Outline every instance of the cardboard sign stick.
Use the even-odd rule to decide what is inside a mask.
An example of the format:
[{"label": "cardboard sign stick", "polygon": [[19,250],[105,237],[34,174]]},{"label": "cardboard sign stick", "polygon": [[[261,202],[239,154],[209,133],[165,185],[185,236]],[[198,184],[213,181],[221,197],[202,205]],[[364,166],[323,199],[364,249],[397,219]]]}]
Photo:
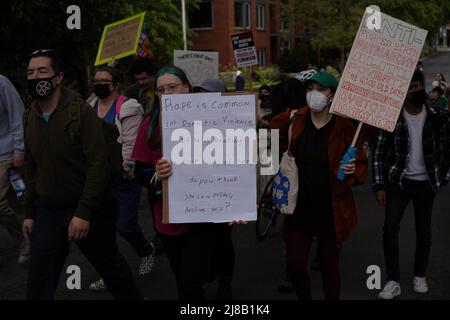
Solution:
[{"label": "cardboard sign stick", "polygon": [[363,125],[363,122],[359,122],[358,126],[353,139],[351,146],[354,147],[355,147],[356,142],[360,133],[361,129]]},{"label": "cardboard sign stick", "polygon": [[253,68],[251,65],[249,68],[249,80],[250,88],[250,92],[253,92],[253,88],[252,75]]}]

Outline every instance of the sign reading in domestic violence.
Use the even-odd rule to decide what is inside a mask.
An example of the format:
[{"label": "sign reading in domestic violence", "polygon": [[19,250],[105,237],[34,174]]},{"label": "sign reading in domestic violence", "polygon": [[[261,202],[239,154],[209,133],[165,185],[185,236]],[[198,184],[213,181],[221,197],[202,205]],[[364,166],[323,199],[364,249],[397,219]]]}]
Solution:
[{"label": "sign reading in domestic violence", "polygon": [[245,67],[259,64],[258,63],[257,54],[253,39],[252,32],[248,32],[244,33],[238,34],[231,36],[237,67]]},{"label": "sign reading in domestic violence", "polygon": [[144,20],[145,12],[133,16],[107,25],[105,25],[96,58],[95,65],[96,66],[110,62],[136,53],[137,52],[139,40]]},{"label": "sign reading in domestic violence", "polygon": [[[419,28],[370,8],[367,8],[360,25],[349,56],[330,110],[333,113],[340,114],[379,128],[392,132],[394,130],[416,66],[427,35],[427,31]],[[378,20],[377,27],[372,26],[374,15]]]},{"label": "sign reading in domestic violence", "polygon": [[256,107],[256,99],[254,94],[238,95],[229,95],[217,93],[197,93],[195,94],[181,94],[163,95],[161,99],[161,117],[163,141],[163,157],[172,161],[173,173],[165,186],[163,204],[165,221],[171,223],[218,222],[229,222],[235,220],[256,221]]},{"label": "sign reading in domestic violence", "polygon": [[216,52],[190,51],[174,50],[174,65],[180,68],[185,71],[190,82],[192,86],[196,86],[201,84],[205,80],[211,78],[218,78],[219,74],[219,54]]}]

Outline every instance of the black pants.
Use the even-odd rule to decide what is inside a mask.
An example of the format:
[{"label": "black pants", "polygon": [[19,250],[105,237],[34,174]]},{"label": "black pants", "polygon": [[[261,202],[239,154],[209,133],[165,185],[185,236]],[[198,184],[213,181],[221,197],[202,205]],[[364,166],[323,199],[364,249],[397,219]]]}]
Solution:
[{"label": "black pants", "polygon": [[204,300],[204,286],[211,272],[211,263],[214,251],[216,247],[217,238],[213,224],[195,224],[189,231],[177,236],[162,235],[162,239],[166,254],[168,258],[175,276],[176,280],[179,298],[181,300]]},{"label": "black pants", "polygon": [[[68,227],[74,209],[60,210],[52,210],[39,206],[37,217],[34,222],[30,240],[30,260],[27,290],[27,298],[31,300],[48,300],[53,299],[64,263],[69,251],[70,244],[68,240]],[[84,239],[76,243],[85,256],[101,276],[113,297],[117,299],[144,299],[135,283],[129,266],[119,252],[116,241],[116,233],[115,218],[111,213],[114,208],[108,208],[108,214],[99,214],[91,220],[88,236]],[[83,269],[80,274],[83,275]]]},{"label": "black pants", "polygon": [[414,275],[418,277],[425,277],[431,245],[431,220],[432,210],[435,194],[428,181],[416,181],[407,179],[403,179],[403,189],[396,186],[389,185],[386,190],[386,213],[383,231],[383,241],[385,260],[387,271],[387,279],[400,282],[399,253],[399,235],[400,224],[405,210],[409,202],[413,202],[415,218],[416,244],[415,257]]},{"label": "black pants", "polygon": [[[312,300],[311,289],[311,282],[309,274],[308,258],[310,249],[314,238],[314,233],[303,230],[301,228],[289,226],[289,224],[285,222],[283,233],[285,244],[286,267],[295,292],[299,300]],[[340,250],[336,245],[335,234],[323,235],[317,235],[317,258],[323,281],[323,289],[326,300],[339,300],[341,285],[339,262]]]},{"label": "black pants", "polygon": [[228,223],[218,223],[213,225],[217,239],[217,246],[213,253],[212,262],[211,275],[209,280],[212,281],[218,277],[220,282],[230,284],[233,276],[235,260],[235,253],[234,246],[232,240],[232,232],[233,226],[229,226]]},{"label": "black pants", "polygon": [[138,222],[138,215],[141,193],[141,187],[135,179],[131,181],[126,181],[114,188],[114,194],[119,210],[119,214],[117,224],[117,231],[133,248],[139,257],[145,257],[151,254],[153,250],[151,244],[148,242],[143,234]]}]

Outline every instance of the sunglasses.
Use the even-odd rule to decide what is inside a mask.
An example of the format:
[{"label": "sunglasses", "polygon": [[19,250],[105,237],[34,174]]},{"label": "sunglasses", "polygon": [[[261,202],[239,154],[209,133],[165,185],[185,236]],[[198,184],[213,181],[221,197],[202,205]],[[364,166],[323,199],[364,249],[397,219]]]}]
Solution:
[{"label": "sunglasses", "polygon": [[56,52],[52,49],[40,49],[33,52],[29,55],[29,59],[30,58],[37,56],[46,56],[57,57]]}]

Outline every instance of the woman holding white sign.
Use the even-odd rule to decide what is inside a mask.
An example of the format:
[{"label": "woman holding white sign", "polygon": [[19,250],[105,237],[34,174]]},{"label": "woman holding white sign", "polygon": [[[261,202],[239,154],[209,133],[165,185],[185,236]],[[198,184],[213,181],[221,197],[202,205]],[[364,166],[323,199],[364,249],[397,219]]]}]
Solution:
[{"label": "woman holding white sign", "polygon": [[[213,224],[207,223],[185,224],[163,224],[162,203],[157,201],[153,207],[155,228],[161,234],[164,247],[176,279],[179,298],[185,300],[199,300],[204,299],[204,286],[211,272],[211,263],[217,238]],[[160,107],[154,109],[144,120],[139,131],[133,154],[134,160],[152,165],[156,168],[158,184],[161,187],[161,181],[168,178],[172,173],[171,163],[167,159],[162,159],[161,140],[161,126],[159,118]],[[185,73],[177,67],[168,67],[160,70],[156,77],[156,93],[159,101],[161,95],[191,93],[192,88]]]},{"label": "woman holding white sign", "polygon": [[[341,165],[341,160],[354,136],[355,128],[349,119],[329,113],[329,109],[338,84],[336,78],[327,72],[319,72],[306,82],[307,90],[306,99],[308,106],[297,110],[294,115],[296,119],[290,121],[291,109],[287,110],[271,121],[270,127],[280,129],[280,145],[287,145],[289,123],[292,121],[292,135],[289,149],[298,167],[299,189],[296,207],[293,214],[285,216],[284,237],[288,272],[298,298],[304,300],[311,300],[311,288],[307,261],[313,239],[317,237],[317,258],[322,275],[325,299],[339,300],[340,288],[339,255],[341,246],[357,223],[356,210],[351,187],[364,182],[367,169],[367,159],[362,149],[358,145],[358,156],[346,165]],[[337,180],[337,172],[341,166],[346,176],[344,181]]]}]

